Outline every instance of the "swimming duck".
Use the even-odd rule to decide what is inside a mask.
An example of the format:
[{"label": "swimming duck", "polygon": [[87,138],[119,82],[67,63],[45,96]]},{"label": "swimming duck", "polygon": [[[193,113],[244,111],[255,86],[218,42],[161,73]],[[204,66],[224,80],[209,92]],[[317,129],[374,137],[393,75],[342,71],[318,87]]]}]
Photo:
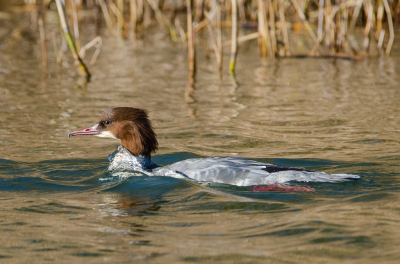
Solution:
[{"label": "swimming duck", "polygon": [[202,182],[211,182],[242,186],[269,185],[286,183],[291,181],[304,182],[339,182],[360,179],[359,175],[345,174],[328,174],[321,172],[307,170],[303,168],[289,167],[269,164],[234,156],[222,157],[195,158],[180,161],[163,167],[159,166],[152,162],[151,157],[151,153],[155,152],[158,148],[158,142],[150,120],[146,111],[141,109],[128,107],[116,107],[108,109],[102,113],[98,122],[91,127],[81,130],[69,133],[68,136],[87,135],[93,135],[99,137],[118,139],[121,144],[115,153],[109,156],[110,163],[108,169],[110,172],[129,171],[133,171],[145,174],[151,176],[168,176],[178,178],[184,178]]}]

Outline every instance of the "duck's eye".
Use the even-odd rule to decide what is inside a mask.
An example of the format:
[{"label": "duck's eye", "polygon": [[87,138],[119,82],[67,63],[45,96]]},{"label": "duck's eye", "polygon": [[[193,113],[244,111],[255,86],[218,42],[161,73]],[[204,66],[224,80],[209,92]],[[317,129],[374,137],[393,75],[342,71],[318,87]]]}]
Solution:
[{"label": "duck's eye", "polygon": [[106,120],[105,119],[104,124],[107,125],[111,124],[111,121],[110,120]]}]

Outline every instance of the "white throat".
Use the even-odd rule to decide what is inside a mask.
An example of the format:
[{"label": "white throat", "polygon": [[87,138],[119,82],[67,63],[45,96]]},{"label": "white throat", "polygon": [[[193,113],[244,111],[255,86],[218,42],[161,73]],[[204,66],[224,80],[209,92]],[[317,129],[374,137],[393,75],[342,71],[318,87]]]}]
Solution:
[{"label": "white throat", "polygon": [[119,139],[115,137],[111,132],[107,131],[103,131],[99,134],[95,135],[97,137],[106,138]]}]

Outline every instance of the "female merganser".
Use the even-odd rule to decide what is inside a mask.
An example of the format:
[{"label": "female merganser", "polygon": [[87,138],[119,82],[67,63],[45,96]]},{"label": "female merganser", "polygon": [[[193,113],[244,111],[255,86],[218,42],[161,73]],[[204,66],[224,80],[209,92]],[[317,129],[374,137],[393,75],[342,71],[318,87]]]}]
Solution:
[{"label": "female merganser", "polygon": [[303,168],[288,167],[263,163],[239,157],[215,157],[188,159],[163,167],[158,166],[151,161],[151,153],[156,151],[158,147],[158,142],[147,114],[146,110],[128,107],[118,107],[108,109],[101,115],[98,123],[91,127],[86,129],[69,133],[68,136],[85,135],[94,135],[100,137],[119,139],[121,143],[115,155],[109,155],[110,163],[108,170],[113,172],[122,171],[133,171],[142,173],[151,176],[169,176],[177,178],[187,178],[198,181],[205,182],[211,182],[243,186],[265,185],[282,184],[290,181],[311,182],[340,182],[350,180],[359,179],[359,175],[343,174],[327,174],[323,172],[310,171]]}]

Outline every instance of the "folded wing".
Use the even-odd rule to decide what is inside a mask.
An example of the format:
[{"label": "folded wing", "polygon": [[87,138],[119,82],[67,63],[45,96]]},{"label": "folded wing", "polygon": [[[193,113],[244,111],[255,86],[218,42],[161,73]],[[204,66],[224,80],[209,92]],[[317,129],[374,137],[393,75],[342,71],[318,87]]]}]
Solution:
[{"label": "folded wing", "polygon": [[217,157],[215,158],[191,159],[175,163],[164,168],[174,171],[196,181],[223,183],[240,186],[248,186],[266,184],[279,184],[291,181],[308,182],[339,182],[361,178],[357,175],[345,174],[327,174],[323,172],[318,172],[306,170],[302,168],[287,167],[263,163],[238,157]]}]

